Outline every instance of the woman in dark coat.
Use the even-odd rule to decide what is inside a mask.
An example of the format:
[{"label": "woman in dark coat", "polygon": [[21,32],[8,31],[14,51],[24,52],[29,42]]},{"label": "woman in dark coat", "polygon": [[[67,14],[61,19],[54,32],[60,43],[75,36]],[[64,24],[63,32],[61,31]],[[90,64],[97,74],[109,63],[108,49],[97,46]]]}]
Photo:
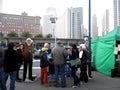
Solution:
[{"label": "woman in dark coat", "polygon": [[[80,81],[77,75],[76,74],[77,68],[79,68],[75,66],[71,66],[71,71],[74,83],[75,84],[71,87],[73,88],[77,88],[79,83],[80,83]],[[72,60],[76,60],[76,58],[79,58],[79,52],[76,45],[74,44],[73,43],[72,48],[70,59]]]},{"label": "woman in dark coat", "polygon": [[87,49],[86,51],[84,44],[81,44],[79,50],[80,50],[79,57],[81,61],[81,65],[80,70],[81,70],[80,75],[80,80],[86,82],[87,84],[88,80],[87,70],[87,66],[88,54]]}]

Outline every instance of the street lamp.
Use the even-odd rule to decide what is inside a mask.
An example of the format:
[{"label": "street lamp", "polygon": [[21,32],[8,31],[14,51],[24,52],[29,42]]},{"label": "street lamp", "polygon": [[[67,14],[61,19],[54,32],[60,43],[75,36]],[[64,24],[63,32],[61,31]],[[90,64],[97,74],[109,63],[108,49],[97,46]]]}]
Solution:
[{"label": "street lamp", "polygon": [[89,34],[88,38],[89,42],[89,48],[91,48],[91,0],[89,0],[88,5],[89,3],[88,9],[89,9],[88,13],[89,11],[88,20],[88,26]]},{"label": "street lamp", "polygon": [[89,71],[88,69],[89,73],[89,77],[92,77],[91,72],[91,0],[89,0],[88,3],[89,4],[88,7],[88,13],[89,11],[88,20],[88,24],[89,34],[88,38],[89,44],[89,54],[90,52],[89,58],[90,60],[88,68],[89,66]]},{"label": "street lamp", "polygon": [[[50,20],[53,25],[55,25],[57,18],[58,17],[50,17]],[[55,27],[56,26],[52,27],[53,29],[53,31],[52,38],[54,34],[55,42],[55,47],[56,45],[56,40],[55,31]]]}]

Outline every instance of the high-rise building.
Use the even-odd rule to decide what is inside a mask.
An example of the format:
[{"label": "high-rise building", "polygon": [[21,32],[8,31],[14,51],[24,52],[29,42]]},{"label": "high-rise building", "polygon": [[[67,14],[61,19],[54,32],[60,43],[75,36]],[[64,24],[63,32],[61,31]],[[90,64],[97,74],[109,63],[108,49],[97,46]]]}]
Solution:
[{"label": "high-rise building", "polygon": [[60,17],[58,19],[56,25],[56,36],[60,38],[65,38],[78,39],[82,39],[83,37],[82,27],[83,25],[83,8],[81,7],[74,8],[70,7],[72,8],[68,8],[64,14]]},{"label": "high-rise building", "polygon": [[97,38],[98,36],[98,31],[97,20],[97,16],[94,14],[92,18],[92,33],[91,37],[93,38]]},{"label": "high-rise building", "polygon": [[109,9],[105,10],[105,13],[103,17],[102,26],[102,35],[104,35],[108,33],[109,31],[109,21],[110,23],[109,18],[109,10],[107,10]]},{"label": "high-rise building", "polygon": [[52,23],[50,19],[56,17],[57,17],[55,8],[51,7],[47,8],[45,15],[43,17],[43,31],[42,32],[43,36],[45,36],[49,34],[53,35],[52,36],[53,38],[54,34],[53,36],[55,25],[55,23]]},{"label": "high-rise building", "polygon": [[114,27],[119,26],[120,26],[120,0],[113,0],[114,13]]},{"label": "high-rise building", "polygon": [[21,13],[23,14],[21,15],[10,14],[0,13],[0,32],[2,32],[4,36],[5,37],[6,37],[8,33],[12,31],[16,32],[20,37],[22,33],[23,32],[29,32],[32,36],[33,37],[38,33],[42,32],[41,31],[41,26],[40,21],[41,17],[39,16],[28,16],[27,13],[23,12],[25,13]]},{"label": "high-rise building", "polygon": [[81,28],[81,27],[83,24],[83,8],[81,7],[78,8],[72,8],[68,9],[68,15],[70,22],[67,23],[69,23],[70,31],[70,35],[69,33],[70,36],[68,37],[76,39],[81,39],[83,34]]}]

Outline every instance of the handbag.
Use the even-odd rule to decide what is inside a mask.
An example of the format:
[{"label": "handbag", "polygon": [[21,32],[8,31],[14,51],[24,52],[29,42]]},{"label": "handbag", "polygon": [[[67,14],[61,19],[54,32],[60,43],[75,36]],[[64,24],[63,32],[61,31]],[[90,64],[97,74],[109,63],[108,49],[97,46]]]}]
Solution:
[{"label": "handbag", "polygon": [[70,60],[70,65],[73,66],[77,66],[81,64],[81,62],[79,58],[74,59],[76,60]]}]

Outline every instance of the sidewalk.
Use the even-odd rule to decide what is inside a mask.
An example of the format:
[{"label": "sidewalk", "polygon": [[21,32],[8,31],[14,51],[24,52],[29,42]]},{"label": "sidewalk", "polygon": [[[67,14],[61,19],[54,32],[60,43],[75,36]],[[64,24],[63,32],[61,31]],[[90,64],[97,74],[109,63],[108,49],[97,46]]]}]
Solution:
[{"label": "sidewalk", "polygon": [[[74,89],[78,90],[120,90],[120,77],[110,78],[112,77],[107,76],[95,71],[93,71],[93,79],[90,79],[88,83],[84,83],[79,86],[78,88],[74,88]],[[73,81],[71,77],[67,77],[67,87],[64,88],[51,86],[51,87],[49,86],[41,85],[39,79],[39,77],[37,77],[37,79],[35,81],[31,82],[24,82],[20,83],[16,82],[16,90],[57,90],[55,89],[59,90],[63,89],[61,90],[73,90],[73,89],[71,86],[73,83]],[[8,87],[9,89],[9,84]]]}]

